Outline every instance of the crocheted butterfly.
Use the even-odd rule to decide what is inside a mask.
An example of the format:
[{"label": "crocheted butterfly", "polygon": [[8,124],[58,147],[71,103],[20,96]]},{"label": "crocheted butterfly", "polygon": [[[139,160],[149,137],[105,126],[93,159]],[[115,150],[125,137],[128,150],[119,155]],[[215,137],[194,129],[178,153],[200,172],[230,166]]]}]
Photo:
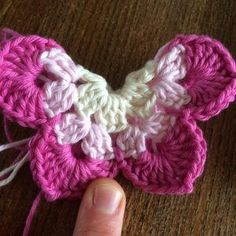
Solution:
[{"label": "crocheted butterfly", "polygon": [[230,54],[221,43],[207,36],[187,35],[178,36],[160,49],[154,59],[147,62],[143,68],[127,75],[124,85],[121,89],[114,91],[108,86],[104,78],[85,69],[81,66],[74,63],[61,46],[52,40],[36,36],[23,36],[3,29],[0,47],[0,106],[6,119],[17,122],[21,126],[34,128],[38,131],[32,138],[15,143],[1,146],[1,150],[27,142],[28,151],[25,157],[19,160],[5,170],[1,172],[0,176],[6,175],[0,184],[5,185],[12,179],[19,168],[25,161],[29,160],[33,178],[48,201],[64,198],[79,196],[90,181],[99,177],[115,177],[119,170],[136,186],[148,192],[159,194],[182,194],[192,192],[194,182],[203,170],[206,154],[206,143],[201,131],[195,121],[204,121],[216,115],[225,108],[235,99],[236,89],[236,65]]}]

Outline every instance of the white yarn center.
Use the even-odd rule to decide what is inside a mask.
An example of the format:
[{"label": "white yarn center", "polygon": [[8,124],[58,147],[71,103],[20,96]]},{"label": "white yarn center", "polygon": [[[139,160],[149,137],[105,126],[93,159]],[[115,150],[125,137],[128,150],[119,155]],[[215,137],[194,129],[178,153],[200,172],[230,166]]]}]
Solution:
[{"label": "white yarn center", "polygon": [[[124,85],[121,89],[114,91],[109,87],[105,79],[101,76],[91,72],[79,65],[77,67],[72,60],[66,53],[59,49],[54,48],[49,51],[44,52],[41,56],[41,62],[49,76],[40,78],[47,82],[44,84],[45,104],[45,110],[49,117],[66,112],[62,117],[61,123],[55,126],[55,132],[60,144],[71,144],[82,140],[81,146],[85,154],[95,159],[109,159],[114,158],[112,144],[110,133],[117,133],[115,143],[126,155],[135,157],[146,149],[146,139],[150,138],[155,142],[160,142],[167,132],[175,123],[175,117],[171,116],[166,113],[165,108],[179,109],[191,100],[183,86],[177,82],[185,77],[186,73],[186,68],[184,58],[185,48],[181,45],[177,45],[168,52],[164,53],[165,48],[160,49],[155,59],[147,62],[143,68],[127,75]],[[133,123],[129,120],[137,120]]]}]

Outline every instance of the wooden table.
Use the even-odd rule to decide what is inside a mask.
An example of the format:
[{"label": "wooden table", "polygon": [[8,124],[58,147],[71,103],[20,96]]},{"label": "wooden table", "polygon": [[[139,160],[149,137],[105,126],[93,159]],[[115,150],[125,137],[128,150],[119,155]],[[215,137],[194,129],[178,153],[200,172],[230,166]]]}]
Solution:
[{"label": "wooden table", "polygon": [[[140,68],[146,61],[154,56],[158,48],[179,33],[187,33],[208,34],[222,41],[236,57],[236,0],[197,0],[193,1],[185,0],[142,0],[96,0],[92,1],[60,0],[1,0],[0,7],[0,27],[7,26],[23,34],[37,34],[54,38],[64,47],[76,62],[105,77],[113,88],[119,88],[122,84],[127,73]],[[120,176],[118,180],[124,188],[127,195],[127,208],[124,223],[123,234],[128,236],[139,235],[218,235],[227,236],[236,235],[236,144],[236,104],[233,104],[219,116],[206,123],[200,123],[208,143],[208,155],[204,173],[195,186],[195,190],[193,194],[185,196],[154,196],[142,192],[132,187],[130,183]],[[21,235],[25,220],[34,199],[39,191],[32,179],[28,164],[21,169],[13,182],[0,190],[0,235]],[[31,235],[71,235],[72,233],[80,201],[59,200],[53,203],[42,201],[38,211],[33,221]],[[2,169],[11,163],[16,154],[13,150],[1,153],[0,169]],[[29,130],[22,132],[22,128],[13,126],[12,131],[16,138],[20,138],[29,134]],[[7,142],[2,131],[0,137],[1,143]],[[3,123],[1,118],[1,130],[3,130]]]}]

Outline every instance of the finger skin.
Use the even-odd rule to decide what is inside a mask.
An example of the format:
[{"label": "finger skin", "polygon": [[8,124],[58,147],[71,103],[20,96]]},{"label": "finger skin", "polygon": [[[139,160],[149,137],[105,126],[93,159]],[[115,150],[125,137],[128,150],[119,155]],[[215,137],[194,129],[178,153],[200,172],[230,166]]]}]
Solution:
[{"label": "finger skin", "polygon": [[102,178],[97,180],[96,180],[89,185],[83,197],[80,207],[74,231],[73,236],[120,236],[122,231],[122,227],[125,208],[126,203],[126,199],[125,194],[121,186],[114,180],[106,178]]}]

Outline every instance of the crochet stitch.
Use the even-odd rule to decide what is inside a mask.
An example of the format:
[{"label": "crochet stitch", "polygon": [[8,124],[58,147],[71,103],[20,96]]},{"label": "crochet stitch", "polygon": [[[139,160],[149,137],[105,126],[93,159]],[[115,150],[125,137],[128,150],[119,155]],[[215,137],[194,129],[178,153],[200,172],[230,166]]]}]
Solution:
[{"label": "crochet stitch", "polygon": [[[0,106],[6,119],[16,122],[21,126],[35,128],[37,132],[33,137],[25,140],[0,146],[0,151],[23,144],[27,145],[24,158],[20,157],[16,162],[0,173],[0,186],[4,186],[12,180],[20,167],[29,159],[32,176],[39,187],[43,196],[49,201],[80,196],[89,182],[99,177],[115,177],[119,171],[136,186],[147,192],[158,194],[184,194],[192,192],[194,181],[202,173],[206,156],[206,143],[201,130],[197,125],[196,120],[204,121],[218,114],[230,104],[235,99],[236,89],[236,66],[234,60],[226,48],[218,41],[207,36],[187,35],[179,35],[160,49],[153,60],[148,61],[140,70],[127,74],[124,85],[119,90],[113,91],[102,76],[93,73],[79,65],[75,64],[62,47],[52,40],[33,35],[22,36],[15,32],[5,29],[1,31],[2,40],[0,44]],[[27,223],[25,234],[29,231]],[[39,202],[39,196],[35,203]]]}]

